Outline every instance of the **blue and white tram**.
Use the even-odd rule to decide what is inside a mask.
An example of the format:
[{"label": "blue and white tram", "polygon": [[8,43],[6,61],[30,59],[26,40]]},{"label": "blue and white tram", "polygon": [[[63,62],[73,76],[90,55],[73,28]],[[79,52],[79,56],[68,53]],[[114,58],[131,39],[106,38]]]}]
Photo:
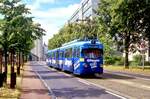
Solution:
[{"label": "blue and white tram", "polygon": [[62,47],[56,49],[50,50],[47,53],[47,63],[48,65],[62,70],[71,72],[78,75],[87,75],[98,74],[102,74],[103,72],[103,44],[101,43],[97,40],[77,40],[70,42],[63,45],[62,46]]}]

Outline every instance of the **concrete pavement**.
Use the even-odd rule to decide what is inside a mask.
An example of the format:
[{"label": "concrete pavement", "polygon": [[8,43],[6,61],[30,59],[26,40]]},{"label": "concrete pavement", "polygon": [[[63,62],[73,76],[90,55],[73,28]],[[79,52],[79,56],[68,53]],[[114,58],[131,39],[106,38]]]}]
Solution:
[{"label": "concrete pavement", "polygon": [[25,67],[23,77],[21,89],[21,94],[20,99],[50,99],[50,96],[48,90],[44,85],[41,80],[40,80],[38,76],[31,67],[31,66],[29,63],[25,66],[23,67]]}]

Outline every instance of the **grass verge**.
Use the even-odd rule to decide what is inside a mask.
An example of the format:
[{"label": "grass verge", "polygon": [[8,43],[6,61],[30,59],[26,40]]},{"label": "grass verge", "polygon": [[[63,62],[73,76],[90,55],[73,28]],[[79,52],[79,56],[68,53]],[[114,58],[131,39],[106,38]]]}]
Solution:
[{"label": "grass verge", "polygon": [[0,89],[0,99],[19,99],[21,92],[21,84],[23,72],[22,68],[20,72],[22,74],[19,76],[17,76],[16,83],[16,88],[15,89],[11,89],[10,86],[10,66],[8,66],[8,75],[7,84],[3,84],[5,85],[1,88]]},{"label": "grass verge", "polygon": [[125,69],[124,66],[108,65],[105,65],[104,68],[106,70],[114,71],[127,72],[135,73],[147,75],[150,75],[150,66],[145,67],[144,71],[142,68],[143,67],[134,66],[130,66],[129,69]]}]

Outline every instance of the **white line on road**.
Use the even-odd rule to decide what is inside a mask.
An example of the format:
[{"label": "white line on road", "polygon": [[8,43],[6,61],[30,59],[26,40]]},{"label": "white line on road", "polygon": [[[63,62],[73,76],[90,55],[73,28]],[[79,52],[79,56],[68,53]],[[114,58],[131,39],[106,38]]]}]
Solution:
[{"label": "white line on road", "polygon": [[42,81],[44,85],[48,90],[50,94],[52,99],[57,99],[57,97],[56,97],[51,89],[47,84],[42,78],[38,72],[36,71],[34,71],[38,76],[41,81]]},{"label": "white line on road", "polygon": [[86,81],[81,79],[78,79],[78,81],[87,85],[91,85]]},{"label": "white line on road", "polygon": [[61,74],[62,73],[66,76],[72,77],[70,76],[72,75],[61,72],[58,72]]},{"label": "white line on road", "polygon": [[[107,90],[104,92],[106,92],[113,95],[118,97],[122,99],[134,99],[134,98],[123,94],[117,91],[115,91],[113,90],[100,85],[98,85],[94,83],[88,81],[78,78],[77,77],[78,82],[79,80],[85,83],[86,81],[86,85],[88,82],[88,85],[94,85],[94,86]],[[124,98],[124,96],[125,96],[125,97]]]},{"label": "white line on road", "polygon": [[106,92],[113,95],[118,97],[122,99],[128,99],[124,97],[119,95],[106,90],[105,92]]}]

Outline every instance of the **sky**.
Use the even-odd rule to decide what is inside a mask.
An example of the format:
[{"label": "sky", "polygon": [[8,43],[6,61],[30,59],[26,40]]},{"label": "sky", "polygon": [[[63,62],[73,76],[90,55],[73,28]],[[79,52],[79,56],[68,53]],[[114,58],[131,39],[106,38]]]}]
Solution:
[{"label": "sky", "polygon": [[43,37],[43,39],[44,43],[48,44],[48,39],[52,38],[54,34],[58,33],[59,29],[62,28],[65,23],[67,23],[67,21],[77,9],[81,0],[23,0],[22,2],[26,4],[26,5],[30,10],[32,14],[33,15],[30,15],[34,17],[34,21],[40,23],[42,28],[44,28],[46,31],[46,36]]}]

